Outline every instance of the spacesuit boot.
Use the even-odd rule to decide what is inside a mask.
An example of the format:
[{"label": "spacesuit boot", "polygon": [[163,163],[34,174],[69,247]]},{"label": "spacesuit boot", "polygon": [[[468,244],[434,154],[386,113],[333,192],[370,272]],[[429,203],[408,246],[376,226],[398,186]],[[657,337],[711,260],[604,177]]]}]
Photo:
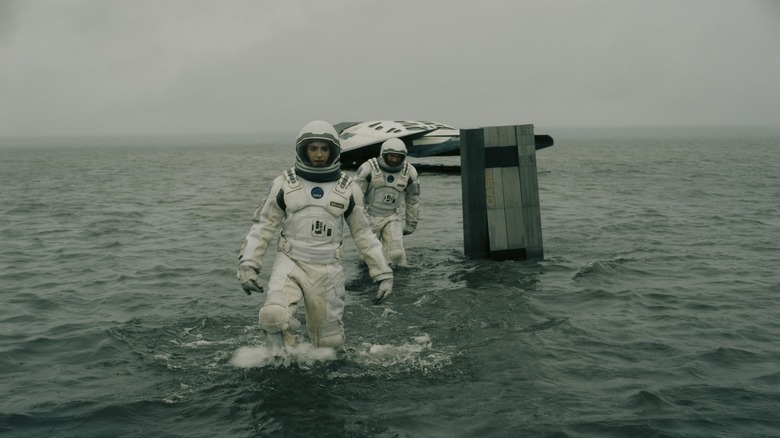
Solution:
[{"label": "spacesuit boot", "polygon": [[266,333],[266,348],[275,351],[279,350],[283,350],[285,346],[284,345],[283,337],[281,332],[277,333]]},{"label": "spacesuit boot", "polygon": [[273,351],[279,351],[288,350],[295,347],[297,343],[297,341],[294,334],[287,331],[281,331],[283,332],[271,333],[266,332],[266,348]]}]

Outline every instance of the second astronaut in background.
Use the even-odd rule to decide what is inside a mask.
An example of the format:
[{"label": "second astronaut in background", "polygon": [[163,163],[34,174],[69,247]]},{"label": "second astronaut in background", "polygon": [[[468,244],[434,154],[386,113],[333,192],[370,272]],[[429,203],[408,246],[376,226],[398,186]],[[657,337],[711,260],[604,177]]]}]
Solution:
[{"label": "second astronaut in background", "polygon": [[415,232],[418,223],[420,186],[417,169],[406,161],[407,150],[403,140],[393,137],[382,144],[379,156],[368,160],[360,166],[355,177],[356,182],[365,195],[365,209],[373,223],[375,231],[382,244],[389,261],[393,265],[404,267],[408,266],[406,254],[403,243],[403,236]]}]

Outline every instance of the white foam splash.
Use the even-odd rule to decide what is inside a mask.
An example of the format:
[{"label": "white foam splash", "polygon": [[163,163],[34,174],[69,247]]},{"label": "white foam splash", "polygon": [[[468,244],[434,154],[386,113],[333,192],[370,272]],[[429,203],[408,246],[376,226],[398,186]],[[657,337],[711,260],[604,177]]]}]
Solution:
[{"label": "white foam splash", "polygon": [[231,361],[232,365],[239,368],[287,367],[294,365],[303,368],[309,368],[316,364],[324,362],[331,361],[336,359],[336,353],[334,349],[330,348],[318,348],[306,343],[301,343],[292,348],[283,350],[275,349],[269,349],[263,346],[242,347],[236,350]]},{"label": "white foam splash", "polygon": [[362,344],[362,349],[355,350],[352,355],[357,362],[367,365],[376,365],[381,364],[385,366],[400,363],[406,363],[411,362],[418,358],[423,351],[431,349],[431,341],[429,335],[422,335],[413,338],[413,342],[398,345],[386,344]]},{"label": "white foam splash", "polygon": [[407,372],[420,372],[424,374],[438,371],[452,363],[453,353],[447,349],[434,349],[430,337],[426,333],[399,344],[383,344],[363,343],[356,347],[348,347],[345,354],[337,354],[332,348],[317,348],[307,343],[300,343],[295,348],[285,350],[269,349],[264,346],[247,346],[239,348],[235,351],[230,363],[237,368],[285,368],[295,366],[306,370],[316,365],[337,360],[345,360],[345,364],[352,365],[329,373],[330,378],[372,375],[397,374]]}]

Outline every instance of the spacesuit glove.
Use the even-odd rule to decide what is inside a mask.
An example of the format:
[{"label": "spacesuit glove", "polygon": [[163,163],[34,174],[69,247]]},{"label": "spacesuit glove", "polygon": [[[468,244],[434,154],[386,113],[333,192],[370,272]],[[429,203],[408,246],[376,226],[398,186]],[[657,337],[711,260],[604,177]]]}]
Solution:
[{"label": "spacesuit glove", "polygon": [[404,236],[412,234],[416,229],[416,226],[412,226],[407,224],[407,225],[404,226],[403,233]]},{"label": "spacesuit glove", "polygon": [[379,284],[379,287],[376,296],[373,301],[373,304],[380,304],[389,296],[392,291],[393,285],[393,278],[383,279]]},{"label": "spacesuit glove", "polygon": [[249,264],[240,264],[238,268],[237,275],[239,281],[243,289],[247,295],[251,295],[252,292],[256,292],[260,293],[264,292],[263,287],[260,283],[258,274],[260,270]]}]

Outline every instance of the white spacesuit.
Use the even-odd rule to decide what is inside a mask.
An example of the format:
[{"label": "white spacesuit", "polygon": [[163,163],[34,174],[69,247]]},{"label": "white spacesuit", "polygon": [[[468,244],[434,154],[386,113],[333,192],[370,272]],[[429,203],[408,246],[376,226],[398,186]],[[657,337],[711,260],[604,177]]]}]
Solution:
[{"label": "white spacesuit", "polygon": [[[418,224],[420,185],[416,169],[405,160],[407,153],[405,144],[399,138],[392,138],[382,144],[379,157],[370,159],[359,167],[355,179],[365,196],[366,211],[374,225],[374,229],[382,244],[390,262],[399,266],[407,266],[407,259],[402,240],[404,236],[414,232]],[[401,200],[404,200],[405,210],[401,211]]]},{"label": "white spacesuit", "polygon": [[367,262],[370,276],[380,285],[374,303],[382,302],[392,292],[393,274],[364,210],[361,190],[340,169],[340,141],[335,129],[327,122],[313,121],[304,126],[296,140],[296,165],[275,179],[269,192],[254,213],[252,226],[239,253],[238,279],[246,293],[264,292],[258,276],[266,250],[280,227],[281,232],[269,282],[267,299],[259,313],[260,326],[266,333],[269,347],[295,346],[295,332],[302,324],[295,318],[300,300],[304,299],[307,328],[313,346],[341,348],[345,341],[342,318],[344,310],[345,279],[341,263],[343,226],[346,221],[362,259]]}]

